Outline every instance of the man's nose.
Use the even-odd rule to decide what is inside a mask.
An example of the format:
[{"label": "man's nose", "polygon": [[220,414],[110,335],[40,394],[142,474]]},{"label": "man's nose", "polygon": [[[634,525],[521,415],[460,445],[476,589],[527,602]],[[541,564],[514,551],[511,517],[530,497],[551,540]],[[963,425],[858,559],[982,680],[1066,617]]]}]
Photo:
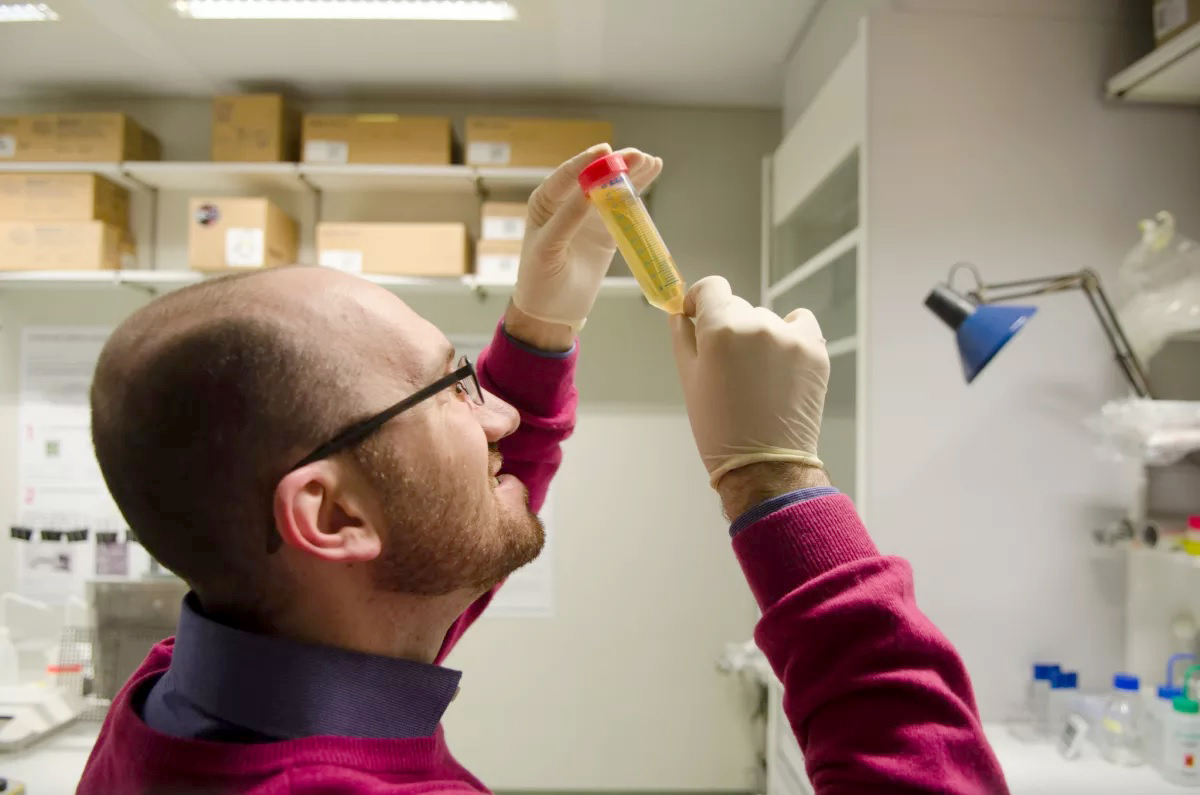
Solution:
[{"label": "man's nose", "polygon": [[519,414],[515,408],[490,392],[485,392],[484,405],[476,407],[476,414],[485,433],[487,439],[491,444],[512,434],[518,427],[520,422]]}]

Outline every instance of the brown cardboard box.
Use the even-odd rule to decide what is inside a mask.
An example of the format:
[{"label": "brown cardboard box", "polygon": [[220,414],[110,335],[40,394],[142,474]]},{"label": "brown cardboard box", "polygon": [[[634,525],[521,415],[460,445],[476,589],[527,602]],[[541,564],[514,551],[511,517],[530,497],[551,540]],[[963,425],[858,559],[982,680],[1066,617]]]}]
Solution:
[{"label": "brown cardboard box", "polygon": [[297,254],[297,228],[295,222],[267,198],[196,198],[191,200],[188,233],[188,259],[191,269],[206,271],[239,270],[248,268],[281,266],[295,263]]},{"label": "brown cardboard box", "polygon": [[1161,45],[1174,38],[1200,21],[1200,0],[1155,0],[1153,7],[1154,30],[1156,45]]},{"label": "brown cardboard box", "polygon": [[97,221],[36,222],[32,221],[0,221],[0,270],[84,270],[115,269],[121,266],[122,231],[116,227]]},{"label": "brown cardboard box", "polygon": [[490,240],[523,240],[528,210],[527,202],[503,202],[487,201],[482,204],[481,239]]},{"label": "brown cardboard box", "polygon": [[610,142],[613,136],[612,126],[609,122],[587,120],[523,118],[519,117],[485,117],[473,116],[466,119],[466,161],[468,165],[527,167],[554,167],[594,144]]},{"label": "brown cardboard box", "polygon": [[305,114],[303,124],[303,161],[307,163],[359,163],[444,165],[452,163],[453,139],[450,119],[446,117],[401,116],[389,114],[332,115],[328,114]]},{"label": "brown cardboard box", "polygon": [[161,147],[157,139],[127,116],[119,113],[59,113],[0,118],[0,156],[17,161],[73,161],[116,162],[124,160],[158,160],[161,156]]},{"label": "brown cardboard box", "polygon": [[215,162],[273,162],[296,161],[298,154],[299,132],[299,114],[288,108],[281,94],[247,94],[218,97],[214,99],[211,159]]},{"label": "brown cardboard box", "polygon": [[356,273],[373,273],[415,276],[459,276],[468,272],[468,238],[465,224],[458,223],[320,223],[317,228],[318,261],[320,265]]},{"label": "brown cardboard box", "polygon": [[0,173],[0,220],[55,221],[75,221],[100,220],[124,230],[129,227],[129,195],[126,190],[109,180],[94,174],[76,173]]},{"label": "brown cardboard box", "polygon": [[480,240],[476,250],[476,261],[475,274],[480,281],[503,284],[514,284],[518,274],[522,241],[518,240]]}]

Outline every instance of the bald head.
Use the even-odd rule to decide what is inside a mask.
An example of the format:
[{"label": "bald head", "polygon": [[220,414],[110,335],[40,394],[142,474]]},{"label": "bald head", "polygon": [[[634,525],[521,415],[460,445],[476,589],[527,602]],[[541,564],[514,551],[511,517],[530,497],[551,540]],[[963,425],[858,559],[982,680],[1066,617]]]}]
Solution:
[{"label": "bald head", "polygon": [[92,386],[92,433],[98,462],[115,501],[148,551],[204,595],[223,602],[232,591],[246,598],[249,585],[263,582],[269,539],[273,538],[272,489],[299,457],[346,423],[379,408],[375,393],[400,381],[422,343],[418,331],[428,325],[392,294],[361,279],[327,269],[293,267],[213,280],[161,297],[132,315],[114,332],[101,354]]}]

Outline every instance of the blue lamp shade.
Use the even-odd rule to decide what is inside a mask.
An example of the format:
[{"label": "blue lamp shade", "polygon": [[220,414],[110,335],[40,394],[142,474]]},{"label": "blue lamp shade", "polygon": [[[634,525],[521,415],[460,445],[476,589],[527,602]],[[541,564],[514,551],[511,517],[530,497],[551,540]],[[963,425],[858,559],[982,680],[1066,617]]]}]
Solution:
[{"label": "blue lamp shade", "polygon": [[966,381],[971,383],[994,357],[1037,311],[1035,307],[1017,306],[976,305],[944,285],[939,285],[930,293],[925,302],[927,306],[954,330]]}]

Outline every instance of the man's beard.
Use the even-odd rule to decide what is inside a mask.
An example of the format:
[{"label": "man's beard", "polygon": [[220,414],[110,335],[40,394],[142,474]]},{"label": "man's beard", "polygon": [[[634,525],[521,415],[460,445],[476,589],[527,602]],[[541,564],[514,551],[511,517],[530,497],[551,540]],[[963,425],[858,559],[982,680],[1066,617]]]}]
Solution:
[{"label": "man's beard", "polygon": [[474,489],[465,488],[433,467],[412,467],[403,465],[394,452],[375,440],[369,440],[355,456],[381,497],[386,525],[380,556],[371,563],[376,586],[382,590],[426,596],[438,596],[461,590],[487,591],[539,555],[546,541],[542,522],[526,507],[514,508],[494,498],[487,505],[473,502]]}]

